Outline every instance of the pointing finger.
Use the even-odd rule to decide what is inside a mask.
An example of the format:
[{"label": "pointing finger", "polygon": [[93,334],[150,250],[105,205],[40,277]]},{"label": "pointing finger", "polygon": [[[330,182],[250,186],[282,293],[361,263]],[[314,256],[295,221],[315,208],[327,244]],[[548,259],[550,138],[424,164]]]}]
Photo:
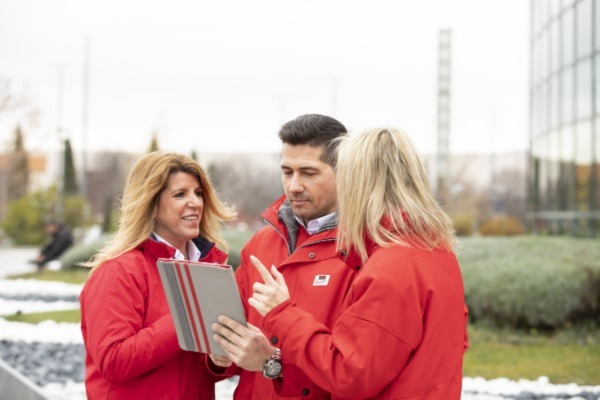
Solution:
[{"label": "pointing finger", "polygon": [[258,258],[251,254],[250,259],[251,261],[267,285],[271,285],[275,284],[275,281],[272,276],[267,269]]}]

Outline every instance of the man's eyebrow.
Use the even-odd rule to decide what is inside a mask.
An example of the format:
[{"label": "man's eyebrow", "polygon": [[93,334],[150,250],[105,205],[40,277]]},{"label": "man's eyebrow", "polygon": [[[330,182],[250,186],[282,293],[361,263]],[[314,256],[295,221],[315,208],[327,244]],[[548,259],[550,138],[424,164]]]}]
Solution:
[{"label": "man's eyebrow", "polygon": [[[318,167],[308,166],[305,166],[298,168],[298,170],[303,171],[319,171],[319,169]],[[291,167],[286,165],[281,165],[281,169],[295,169]]]}]

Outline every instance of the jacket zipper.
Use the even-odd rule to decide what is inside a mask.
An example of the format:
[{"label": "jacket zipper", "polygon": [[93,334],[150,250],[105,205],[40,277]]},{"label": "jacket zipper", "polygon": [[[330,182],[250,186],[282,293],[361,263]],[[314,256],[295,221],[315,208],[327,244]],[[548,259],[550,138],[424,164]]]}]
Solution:
[{"label": "jacket zipper", "polygon": [[266,223],[272,227],[282,238],[285,243],[287,248],[288,248],[288,256],[291,255],[291,250],[290,245],[287,239],[286,238],[274,224],[265,219],[263,219]]}]

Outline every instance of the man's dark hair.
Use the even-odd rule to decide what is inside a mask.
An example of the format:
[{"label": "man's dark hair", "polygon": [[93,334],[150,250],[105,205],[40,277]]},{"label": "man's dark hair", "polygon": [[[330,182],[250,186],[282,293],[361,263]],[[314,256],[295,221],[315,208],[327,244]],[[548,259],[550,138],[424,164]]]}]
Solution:
[{"label": "man's dark hair", "polygon": [[322,147],[323,151],[320,160],[335,168],[337,159],[337,148],[339,144],[338,138],[345,136],[347,131],[344,125],[332,117],[318,114],[307,114],[298,117],[284,124],[279,131],[278,136],[284,144],[297,145],[307,145],[313,147]]}]

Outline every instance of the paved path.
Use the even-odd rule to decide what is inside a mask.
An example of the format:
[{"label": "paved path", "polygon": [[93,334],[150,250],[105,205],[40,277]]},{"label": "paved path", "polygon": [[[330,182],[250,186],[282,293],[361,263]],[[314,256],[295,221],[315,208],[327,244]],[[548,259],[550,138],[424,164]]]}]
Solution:
[{"label": "paved path", "polygon": [[35,264],[28,264],[28,261],[36,257],[39,252],[39,247],[0,247],[0,279],[10,275],[27,273],[36,271],[36,267]]}]

